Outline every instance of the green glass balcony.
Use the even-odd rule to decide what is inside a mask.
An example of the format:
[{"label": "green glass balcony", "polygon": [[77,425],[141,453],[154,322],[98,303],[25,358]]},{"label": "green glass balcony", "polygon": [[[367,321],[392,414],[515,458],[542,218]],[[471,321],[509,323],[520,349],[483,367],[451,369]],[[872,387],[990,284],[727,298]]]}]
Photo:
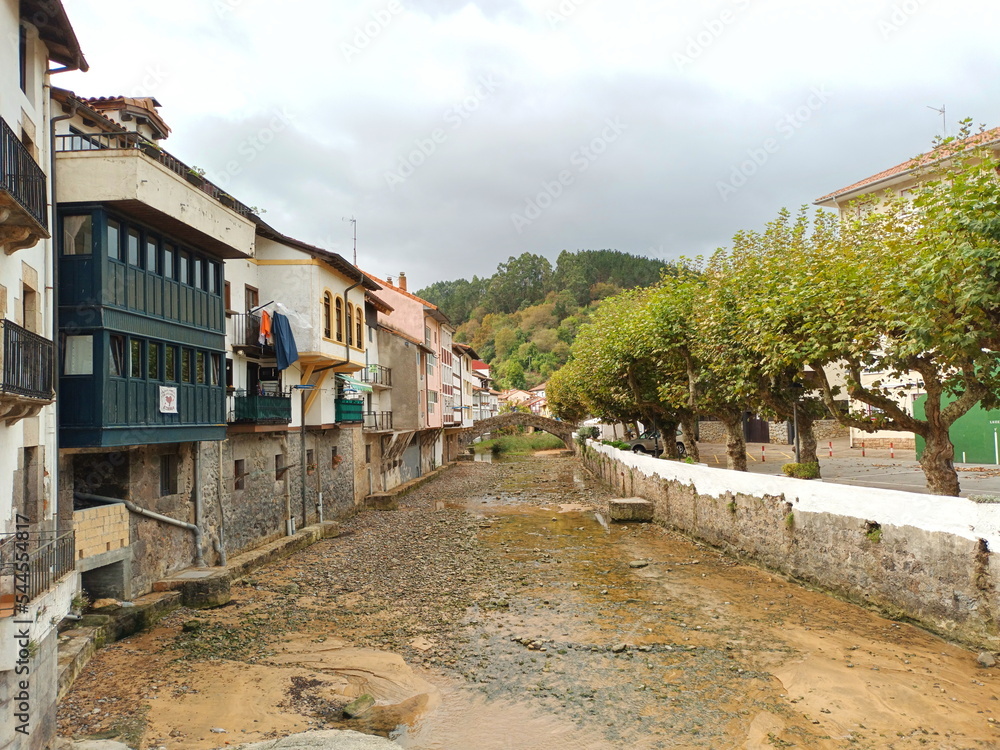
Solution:
[{"label": "green glass balcony", "polygon": [[364,401],[359,399],[335,399],[335,419],[337,423],[362,423],[364,420]]},{"label": "green glass balcony", "polygon": [[291,422],[292,411],[290,395],[279,394],[253,395],[238,392],[232,396],[232,405],[230,411],[230,422],[238,424],[287,424]]}]

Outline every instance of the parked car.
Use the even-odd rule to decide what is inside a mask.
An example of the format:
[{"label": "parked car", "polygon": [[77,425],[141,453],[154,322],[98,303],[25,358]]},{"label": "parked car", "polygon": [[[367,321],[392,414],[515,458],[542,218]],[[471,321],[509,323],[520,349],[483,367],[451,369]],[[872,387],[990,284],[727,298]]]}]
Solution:
[{"label": "parked car", "polygon": [[[645,431],[638,438],[627,442],[634,453],[649,453],[655,455],[660,455],[663,449],[662,442],[658,431]],[[678,456],[681,458],[686,458],[686,449],[681,438],[681,431],[678,429],[675,436]]]}]

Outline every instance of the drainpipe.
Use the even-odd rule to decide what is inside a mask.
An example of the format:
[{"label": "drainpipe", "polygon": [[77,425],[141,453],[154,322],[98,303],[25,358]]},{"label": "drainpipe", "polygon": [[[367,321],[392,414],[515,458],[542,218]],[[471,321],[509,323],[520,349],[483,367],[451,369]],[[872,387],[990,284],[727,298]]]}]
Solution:
[{"label": "drainpipe", "polygon": [[202,530],[196,525],[188,523],[141,508],[130,501],[125,499],[113,498],[84,493],[75,492],[74,496],[79,499],[111,504],[123,504],[132,513],[149,518],[193,532],[196,551],[195,556],[195,566],[200,567],[207,567],[202,554]]},{"label": "drainpipe", "polygon": [[195,524],[199,529],[204,525],[203,518],[202,495],[201,482],[202,474],[201,451],[201,442],[197,441],[193,443],[194,456],[193,457],[193,481],[192,494],[191,498],[194,505]]},{"label": "drainpipe", "polygon": [[225,522],[223,502],[224,485],[223,474],[223,450],[222,441],[218,441],[218,495],[219,527],[217,543],[217,552],[219,556],[219,564],[223,567],[227,565],[227,559],[225,547]]}]

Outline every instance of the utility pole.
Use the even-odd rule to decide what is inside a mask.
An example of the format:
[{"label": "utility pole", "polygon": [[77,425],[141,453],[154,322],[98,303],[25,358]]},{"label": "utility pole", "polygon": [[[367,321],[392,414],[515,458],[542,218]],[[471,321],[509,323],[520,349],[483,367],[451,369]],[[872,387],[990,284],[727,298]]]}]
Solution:
[{"label": "utility pole", "polygon": [[353,226],[353,264],[357,267],[357,223],[356,218],[352,216],[351,218],[345,218],[342,220],[351,222]]}]

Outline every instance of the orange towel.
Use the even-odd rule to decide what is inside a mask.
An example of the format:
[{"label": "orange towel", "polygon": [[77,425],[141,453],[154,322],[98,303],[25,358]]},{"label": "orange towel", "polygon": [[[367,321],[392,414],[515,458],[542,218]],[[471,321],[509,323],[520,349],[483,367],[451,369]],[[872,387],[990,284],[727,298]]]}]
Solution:
[{"label": "orange towel", "polygon": [[262,311],[261,316],[260,332],[259,337],[259,342],[263,347],[271,336],[271,319],[269,315],[266,311]]}]

